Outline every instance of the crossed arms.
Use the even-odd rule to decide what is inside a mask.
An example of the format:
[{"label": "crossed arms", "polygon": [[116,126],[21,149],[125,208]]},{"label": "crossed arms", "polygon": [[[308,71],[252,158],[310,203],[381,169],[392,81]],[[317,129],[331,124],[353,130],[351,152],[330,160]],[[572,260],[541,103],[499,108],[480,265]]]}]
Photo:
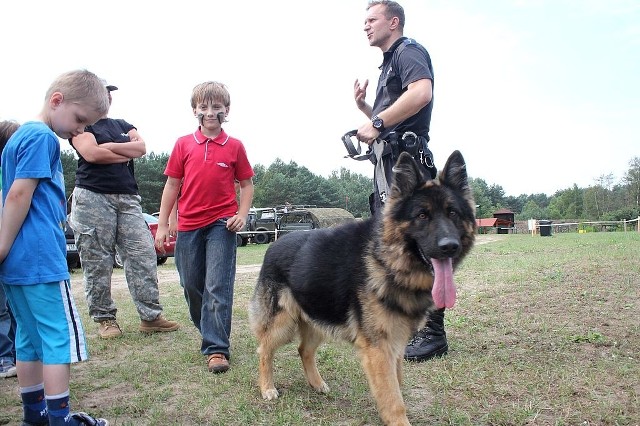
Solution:
[{"label": "crossed arms", "polygon": [[138,158],[146,154],[146,146],[144,141],[135,128],[127,132],[131,142],[119,143],[109,142],[98,144],[94,135],[89,132],[85,132],[73,138],[72,141],[73,146],[82,157],[88,162],[98,164],[103,164],[124,163],[133,158]]}]

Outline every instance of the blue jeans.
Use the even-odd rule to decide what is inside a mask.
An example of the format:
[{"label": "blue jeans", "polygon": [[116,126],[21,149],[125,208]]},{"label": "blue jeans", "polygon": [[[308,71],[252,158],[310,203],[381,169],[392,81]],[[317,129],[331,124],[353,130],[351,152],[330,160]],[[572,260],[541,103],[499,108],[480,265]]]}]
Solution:
[{"label": "blue jeans", "polygon": [[193,231],[180,231],[177,236],[175,252],[175,261],[192,321],[202,336],[201,352],[205,355],[220,353],[230,359],[230,342],[233,296],[236,267],[236,234],[226,229],[226,220],[218,220],[211,224]]},{"label": "blue jeans", "polygon": [[9,309],[3,285],[0,283],[0,365],[7,364],[15,364],[15,333],[16,325],[15,320]]}]

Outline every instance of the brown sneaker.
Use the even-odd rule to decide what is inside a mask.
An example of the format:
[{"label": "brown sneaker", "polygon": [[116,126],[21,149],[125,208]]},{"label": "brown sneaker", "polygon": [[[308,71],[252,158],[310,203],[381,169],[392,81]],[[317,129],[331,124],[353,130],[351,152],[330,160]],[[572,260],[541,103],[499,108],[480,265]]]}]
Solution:
[{"label": "brown sneaker", "polygon": [[212,354],[207,356],[207,363],[209,371],[215,373],[222,373],[228,371],[230,366],[228,361],[225,355],[221,354]]},{"label": "brown sneaker", "polygon": [[100,338],[105,339],[109,339],[119,337],[123,334],[121,329],[116,320],[105,320],[101,321],[100,320],[98,333]]},{"label": "brown sneaker", "polygon": [[149,333],[158,332],[169,332],[174,331],[180,328],[180,325],[176,322],[167,320],[160,314],[155,320],[149,321],[141,320],[141,324],[139,328],[141,332]]}]

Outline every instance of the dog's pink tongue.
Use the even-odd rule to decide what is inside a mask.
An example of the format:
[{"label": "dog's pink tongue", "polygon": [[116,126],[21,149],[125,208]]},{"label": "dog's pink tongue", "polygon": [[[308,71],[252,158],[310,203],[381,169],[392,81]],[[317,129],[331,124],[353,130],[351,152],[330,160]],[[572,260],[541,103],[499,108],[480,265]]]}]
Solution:
[{"label": "dog's pink tongue", "polygon": [[432,257],[431,261],[434,271],[434,282],[432,290],[432,297],[435,305],[438,309],[443,308],[450,308],[454,306],[456,298],[456,290],[453,278],[452,258],[442,259],[433,259]]}]

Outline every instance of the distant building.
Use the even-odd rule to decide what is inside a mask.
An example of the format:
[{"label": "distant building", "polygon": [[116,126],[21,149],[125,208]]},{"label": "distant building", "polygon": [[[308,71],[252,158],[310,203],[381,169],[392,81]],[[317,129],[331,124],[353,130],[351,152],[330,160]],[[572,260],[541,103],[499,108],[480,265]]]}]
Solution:
[{"label": "distant building", "polygon": [[493,218],[483,218],[475,219],[479,234],[486,234],[489,230],[489,228],[494,228],[498,234],[508,234],[510,231],[515,233],[515,213],[507,209],[501,209],[493,213]]},{"label": "distant building", "polygon": [[498,234],[508,234],[510,230],[515,231],[515,213],[507,209],[501,209],[493,213],[493,217],[497,219],[495,225]]}]

